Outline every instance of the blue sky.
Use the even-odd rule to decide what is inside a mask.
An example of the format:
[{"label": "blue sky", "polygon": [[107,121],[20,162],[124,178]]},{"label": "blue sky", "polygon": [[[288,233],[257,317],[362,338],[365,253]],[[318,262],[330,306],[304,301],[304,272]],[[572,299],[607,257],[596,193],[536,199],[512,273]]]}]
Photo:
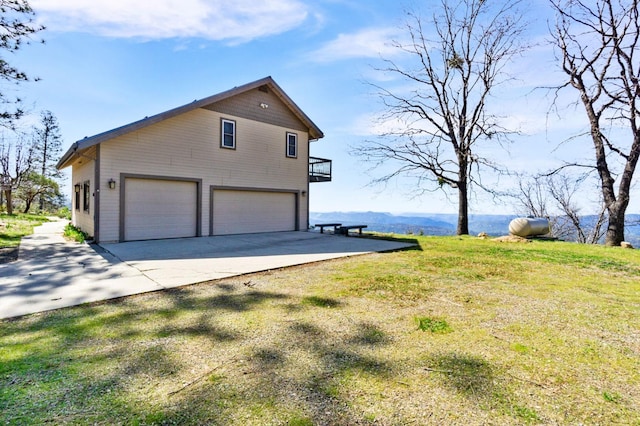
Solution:
[{"label": "blue sky", "polygon": [[[398,51],[390,47],[390,41],[401,39],[405,9],[412,5],[393,0],[366,1],[358,0],[178,0],[31,0],[30,4],[47,30],[41,33],[47,44],[32,43],[7,60],[41,81],[19,86],[20,94],[34,113],[47,108],[57,116],[63,133],[65,150],[75,141],[269,75],[273,78],[325,133],[325,138],[312,145],[312,155],[334,159],[334,181],[312,184],[310,195],[311,211],[370,211],[440,213],[456,212],[457,206],[439,191],[413,200],[407,194],[412,182],[400,181],[389,184],[386,188],[366,186],[373,176],[367,173],[369,166],[350,154],[351,147],[373,136],[379,128],[372,119],[382,106],[365,81],[394,85],[393,81],[374,69],[381,57],[398,59]],[[549,99],[534,88],[558,78],[550,46],[538,45],[509,67],[516,79],[496,96],[494,107],[509,123],[523,132],[507,150],[490,150],[492,155],[512,169],[536,171],[548,168],[567,156],[590,158],[589,144],[566,145],[555,151],[556,143],[585,125],[580,109],[564,111],[561,119],[547,117]],[[539,42],[546,36],[548,11],[543,0],[530,1],[528,37]],[[480,194],[470,200],[472,213],[511,213],[513,208]],[[487,179],[497,187],[509,184],[503,181]]]}]

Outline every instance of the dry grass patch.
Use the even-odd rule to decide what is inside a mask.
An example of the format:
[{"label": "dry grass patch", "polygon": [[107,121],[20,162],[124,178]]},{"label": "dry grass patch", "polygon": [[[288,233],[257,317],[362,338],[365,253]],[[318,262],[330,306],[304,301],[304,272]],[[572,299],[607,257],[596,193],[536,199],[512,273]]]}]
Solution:
[{"label": "dry grass patch", "polygon": [[0,330],[0,422],[12,424],[287,424],[293,425],[516,424],[640,424],[640,279],[640,260],[635,251],[546,242],[510,246],[486,240],[419,237],[421,249],[343,259],[214,282],[2,322]]}]

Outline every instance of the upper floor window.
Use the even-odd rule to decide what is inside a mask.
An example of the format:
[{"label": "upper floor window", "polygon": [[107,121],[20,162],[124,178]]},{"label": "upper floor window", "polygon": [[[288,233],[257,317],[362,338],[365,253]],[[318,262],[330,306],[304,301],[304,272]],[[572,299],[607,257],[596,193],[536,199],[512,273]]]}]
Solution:
[{"label": "upper floor window", "polygon": [[235,149],[236,145],[236,122],[232,120],[222,119],[221,122],[221,147],[226,148]]},{"label": "upper floor window", "polygon": [[287,132],[286,136],[287,146],[286,144],[286,149],[287,157],[297,158],[297,134]]}]

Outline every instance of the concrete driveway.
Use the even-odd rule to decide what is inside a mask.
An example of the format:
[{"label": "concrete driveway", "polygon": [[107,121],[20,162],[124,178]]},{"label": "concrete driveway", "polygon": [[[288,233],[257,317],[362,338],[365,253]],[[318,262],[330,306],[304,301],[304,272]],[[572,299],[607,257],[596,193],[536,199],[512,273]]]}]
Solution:
[{"label": "concrete driveway", "polygon": [[355,237],[336,236],[311,232],[288,232],[146,241],[96,245],[78,244],[66,241],[61,234],[66,222],[48,222],[36,228],[34,234],[22,240],[18,261],[0,266],[0,318],[7,318],[103,300],[186,285],[238,275],[325,260],[374,252],[390,251],[410,247],[412,244]]}]

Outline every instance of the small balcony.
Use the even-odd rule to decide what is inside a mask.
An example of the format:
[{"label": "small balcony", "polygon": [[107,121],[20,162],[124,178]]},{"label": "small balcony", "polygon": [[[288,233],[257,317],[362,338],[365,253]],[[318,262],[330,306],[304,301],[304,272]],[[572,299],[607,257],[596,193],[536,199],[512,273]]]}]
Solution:
[{"label": "small balcony", "polygon": [[314,157],[309,157],[309,182],[327,182],[331,181],[332,165],[332,160]]}]

